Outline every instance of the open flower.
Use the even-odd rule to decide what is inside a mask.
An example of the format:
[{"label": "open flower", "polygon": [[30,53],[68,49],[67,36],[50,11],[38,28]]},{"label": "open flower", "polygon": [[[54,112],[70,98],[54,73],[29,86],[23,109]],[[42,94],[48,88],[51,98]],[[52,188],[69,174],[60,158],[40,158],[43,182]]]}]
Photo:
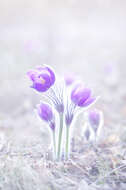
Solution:
[{"label": "open flower", "polygon": [[49,123],[50,128],[53,130],[55,130],[55,127],[54,116],[51,108],[48,104],[42,103],[38,106],[37,110],[38,114],[42,120],[43,120],[48,123]]},{"label": "open flower", "polygon": [[71,99],[74,104],[80,107],[86,107],[93,103],[96,99],[97,98],[92,97],[92,94],[91,89],[87,88],[86,88],[81,84],[77,84],[79,85],[76,85],[72,91],[71,95]]},{"label": "open flower", "polygon": [[29,71],[27,74],[30,79],[33,83],[33,85],[31,87],[35,89],[40,92],[44,92],[46,91],[54,84],[55,80],[55,76],[54,72],[50,68],[46,66],[41,66],[43,67],[39,67],[34,70]]}]

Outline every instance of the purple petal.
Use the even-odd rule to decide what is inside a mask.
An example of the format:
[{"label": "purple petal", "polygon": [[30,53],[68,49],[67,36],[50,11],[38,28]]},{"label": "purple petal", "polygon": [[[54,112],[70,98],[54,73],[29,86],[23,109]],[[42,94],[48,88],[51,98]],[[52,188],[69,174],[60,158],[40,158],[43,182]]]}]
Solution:
[{"label": "purple petal", "polygon": [[34,81],[35,78],[37,74],[37,71],[36,71],[30,70],[32,71],[27,72],[27,76],[31,79],[30,80]]},{"label": "purple petal", "polygon": [[48,67],[45,67],[45,69],[47,69],[50,74],[50,81],[51,85],[53,85],[55,81],[55,75],[53,71]]},{"label": "purple petal", "polygon": [[83,103],[87,101],[87,100],[91,95],[91,90],[87,88],[85,88],[81,94],[80,98],[78,102],[79,107],[80,106],[83,104],[85,104]]},{"label": "purple petal", "polygon": [[42,103],[41,103],[38,108],[38,113],[41,119],[47,122],[52,120],[53,116],[53,113],[51,107],[49,105]]},{"label": "purple petal", "polygon": [[87,88],[85,88],[82,86],[78,86],[80,85],[76,86],[74,90],[72,91],[71,96],[72,101],[76,104],[80,106],[82,105],[80,104],[82,104],[89,98],[91,94],[91,90]]},{"label": "purple petal", "polygon": [[88,115],[90,123],[93,125],[94,125],[98,126],[100,122],[100,115],[98,111],[96,110],[91,110],[89,113],[89,117]]},{"label": "purple petal", "polygon": [[48,87],[47,86],[40,83],[33,83],[32,88],[33,88],[39,92],[44,92],[48,90],[50,88]]},{"label": "purple petal", "polygon": [[52,72],[52,68],[51,70],[50,68],[46,66],[47,67],[43,67],[39,66],[41,67],[37,67],[37,71],[38,70],[40,75],[42,76],[47,80],[49,80],[47,82],[49,86],[53,85],[55,81],[55,75],[53,71]]},{"label": "purple petal", "polygon": [[91,98],[87,99],[88,100],[81,105],[79,106],[82,107],[86,107],[93,103],[96,99],[97,98],[89,97]]}]

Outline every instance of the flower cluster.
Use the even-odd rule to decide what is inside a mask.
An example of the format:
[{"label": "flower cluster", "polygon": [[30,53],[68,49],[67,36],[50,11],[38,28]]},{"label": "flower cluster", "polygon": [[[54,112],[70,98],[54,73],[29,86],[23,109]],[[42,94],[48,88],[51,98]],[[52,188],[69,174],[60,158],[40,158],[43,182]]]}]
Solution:
[{"label": "flower cluster", "polygon": [[[56,76],[54,72],[49,66],[44,65],[28,72],[28,76],[32,82],[32,88],[33,88],[40,93],[44,93],[43,94],[48,100],[49,104],[43,102],[37,107],[37,111],[40,118],[48,124],[51,130],[53,135],[54,155],[57,160],[60,160],[62,155],[62,151],[63,131],[66,130],[65,137],[66,140],[64,149],[65,151],[65,158],[68,159],[70,154],[70,129],[74,119],[77,115],[78,112],[79,114],[79,110],[86,110],[83,108],[88,108],[93,104],[94,104],[97,98],[94,97],[92,93],[91,89],[88,88],[84,86],[82,82],[76,83],[74,79],[72,77],[68,78],[65,78],[65,80],[57,80]],[[89,112],[89,122],[93,128],[96,134],[99,123],[99,116],[93,112]],[[59,124],[55,122],[56,113],[58,116],[59,114]],[[87,138],[89,138],[90,133],[87,129],[86,134]],[[58,139],[56,133],[58,130]],[[68,86],[72,86],[69,89]]]}]

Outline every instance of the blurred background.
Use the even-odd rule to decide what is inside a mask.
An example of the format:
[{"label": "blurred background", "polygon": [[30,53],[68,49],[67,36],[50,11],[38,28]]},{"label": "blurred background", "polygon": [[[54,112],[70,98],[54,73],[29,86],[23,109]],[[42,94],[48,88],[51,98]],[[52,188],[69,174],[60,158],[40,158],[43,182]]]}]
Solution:
[{"label": "blurred background", "polygon": [[[1,130],[8,134],[8,130],[12,136],[17,136],[17,132],[22,131],[18,136],[26,139],[39,131],[40,124],[36,118],[34,112],[35,106],[40,100],[41,96],[31,89],[29,88],[30,82],[26,76],[28,70],[44,63],[53,67],[59,75],[63,75],[68,72],[78,75],[83,79],[84,83],[92,87],[97,95],[102,96],[97,106],[104,111],[105,117],[105,123],[108,129],[115,127],[115,123],[120,126],[121,121],[125,126],[126,108],[126,43],[126,0],[120,0],[64,0],[60,1],[56,0],[49,1],[43,0],[21,0],[1,0],[0,3],[0,124]],[[119,130],[116,126],[115,130]]]}]

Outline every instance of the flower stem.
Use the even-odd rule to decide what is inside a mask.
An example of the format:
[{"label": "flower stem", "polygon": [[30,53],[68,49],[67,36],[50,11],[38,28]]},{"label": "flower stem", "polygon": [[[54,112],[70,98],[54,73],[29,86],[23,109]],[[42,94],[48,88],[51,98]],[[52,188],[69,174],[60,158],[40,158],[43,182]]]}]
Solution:
[{"label": "flower stem", "polygon": [[69,126],[66,126],[66,161],[69,157]]},{"label": "flower stem", "polygon": [[59,117],[60,115],[60,124],[59,133],[58,146],[58,150],[57,157],[59,161],[61,154],[61,146],[62,138],[63,124],[63,113],[60,113]]},{"label": "flower stem", "polygon": [[53,141],[54,153],[54,159],[56,159],[56,144],[55,133],[55,129],[53,132]]}]

